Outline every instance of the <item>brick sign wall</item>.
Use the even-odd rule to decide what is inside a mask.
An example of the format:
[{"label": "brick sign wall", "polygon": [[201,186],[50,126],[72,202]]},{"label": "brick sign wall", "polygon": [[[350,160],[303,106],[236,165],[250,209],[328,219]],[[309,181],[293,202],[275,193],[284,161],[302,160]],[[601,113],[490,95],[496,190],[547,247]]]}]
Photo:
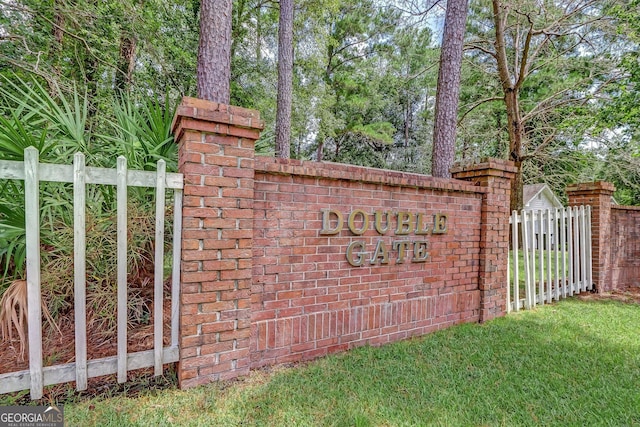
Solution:
[{"label": "brick sign wall", "polygon": [[491,161],[454,170],[459,181],[342,165],[255,157],[252,147],[263,125],[257,112],[185,97],[177,113],[173,126],[179,146],[179,168],[185,175],[184,197],[179,379],[182,388],[245,374],[253,367],[308,359],[366,344],[377,345],[410,337],[462,322],[483,321],[504,314],[508,241],[509,181],[515,169],[507,162]]},{"label": "brick sign wall", "polygon": [[258,159],[256,163],[254,214],[251,357],[253,366],[307,359],[365,344],[379,344],[421,334],[460,322],[479,321],[480,295],[478,281],[481,203],[483,193],[466,183],[458,183],[446,189],[433,178],[333,164]]}]

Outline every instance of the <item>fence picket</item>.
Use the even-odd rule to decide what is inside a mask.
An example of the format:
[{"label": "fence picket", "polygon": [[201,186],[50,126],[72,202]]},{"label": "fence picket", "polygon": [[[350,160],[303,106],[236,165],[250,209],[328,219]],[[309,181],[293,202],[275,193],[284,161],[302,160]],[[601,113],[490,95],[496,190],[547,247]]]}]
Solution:
[{"label": "fence picket", "polygon": [[128,201],[127,188],[127,183],[128,171],[126,158],[120,156],[117,160],[117,167],[116,171],[117,179],[116,185],[117,199],[117,371],[117,379],[120,384],[127,381],[127,347],[128,339],[127,323],[128,317],[127,298],[127,236],[128,212],[127,205]]},{"label": "fence picket", "polygon": [[28,321],[29,359],[30,381],[30,394],[32,399],[40,399],[43,395],[43,370],[42,337],[41,291],[40,250],[40,217],[39,194],[39,153],[35,148],[30,147],[25,150],[24,157],[25,201],[26,218],[25,222],[26,242],[26,268],[27,290]]},{"label": "fence picket", "polygon": [[545,248],[547,260],[547,280],[546,284],[547,294],[547,302],[550,303],[553,301],[552,271],[551,256],[552,245],[551,239],[552,235],[551,230],[551,210],[547,209],[546,214],[547,218],[546,239],[543,239],[545,244]]},{"label": "fence picket", "polygon": [[537,304],[544,305],[544,240],[543,235],[544,221],[544,211],[539,211],[538,220],[538,260],[540,264],[540,279],[538,285],[539,296],[536,302]]},{"label": "fence picket", "polygon": [[530,296],[531,300],[530,305],[531,307],[535,307],[536,303],[536,262],[535,237],[535,223],[537,215],[535,211],[531,211],[531,228],[530,232],[531,240],[530,254],[531,258],[531,267],[530,271],[531,275],[530,286]]},{"label": "fence picket", "polygon": [[574,240],[574,288],[575,286],[574,293],[580,293],[580,242],[579,211],[577,205],[574,209],[574,228],[573,232]]},{"label": "fence picket", "polygon": [[522,219],[523,241],[523,259],[524,263],[525,285],[525,298],[524,309],[531,309],[529,290],[530,276],[529,255],[528,251],[529,245],[529,232],[527,218],[527,211],[522,211]]},{"label": "fence picket", "polygon": [[512,257],[510,251],[508,251],[507,254],[507,279],[506,284],[507,282],[506,291],[506,310],[508,314],[510,312],[512,308],[511,303],[511,269]]},{"label": "fence picket", "polygon": [[[518,216],[517,211],[514,210],[512,214],[512,242],[513,254],[512,259],[513,265],[513,278],[514,276],[513,293],[514,303],[513,307],[515,311],[519,311],[520,307],[519,284],[519,272],[518,233],[519,229],[518,222]],[[511,308],[511,300],[508,296],[508,307]]]},{"label": "fence picket", "polygon": [[586,254],[586,212],[584,206],[580,206],[580,211],[581,223],[580,221],[581,228],[580,232],[581,238],[581,264],[580,262],[581,270],[581,291],[584,292],[587,290],[587,280],[586,282],[587,274],[587,266],[585,261],[587,257]]},{"label": "fence picket", "polygon": [[156,193],[156,217],[154,273],[154,358],[155,362],[154,371],[154,375],[158,376],[162,374],[163,322],[163,278],[164,256],[164,236],[165,192],[166,164],[164,160],[159,160],[157,164]]},{"label": "fence picket", "polygon": [[560,298],[560,294],[559,285],[560,281],[559,268],[559,234],[560,236],[558,220],[559,214],[557,207],[553,211],[553,221],[552,219],[554,237],[553,244],[553,254],[555,262],[555,267],[554,271],[555,275],[553,280],[554,294],[554,298],[557,302]]},{"label": "fence picket", "polygon": [[561,229],[560,236],[560,242],[562,246],[562,253],[561,251],[562,259],[562,298],[567,298],[567,253],[568,255],[567,246],[567,213],[565,209],[560,209],[560,225]]},{"label": "fence picket", "polygon": [[574,251],[573,224],[574,220],[573,215],[573,210],[570,206],[567,209],[567,237],[568,259],[568,267],[569,279],[567,284],[568,288],[568,296],[574,296],[574,259],[573,255]]},{"label": "fence picket", "polygon": [[74,158],[74,180],[73,184],[74,202],[74,310],[75,332],[75,351],[76,385],[78,391],[86,390],[88,381],[87,372],[87,345],[86,322],[86,200],[86,177],[85,156],[81,153],[75,153]]}]

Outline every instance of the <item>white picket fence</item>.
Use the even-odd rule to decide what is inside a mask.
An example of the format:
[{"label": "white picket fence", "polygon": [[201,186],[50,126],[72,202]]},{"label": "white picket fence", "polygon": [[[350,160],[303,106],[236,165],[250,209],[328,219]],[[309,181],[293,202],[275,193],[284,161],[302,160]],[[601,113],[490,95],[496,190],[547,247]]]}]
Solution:
[{"label": "white picket fence", "polygon": [[[511,247],[507,283],[507,311],[528,309],[593,289],[592,271],[591,222],[591,206],[559,209],[522,211],[513,211],[510,221],[511,225]],[[524,269],[524,281],[520,280],[520,265],[521,261]]]},{"label": "white picket fence", "polygon": [[[166,173],[165,161],[159,160],[156,172],[128,170],[125,157],[117,158],[117,169],[86,167],[83,153],[75,154],[73,165],[63,165],[39,163],[39,153],[34,147],[25,149],[24,162],[0,161],[0,179],[24,180],[25,190],[28,312],[29,370],[0,375],[0,394],[29,389],[33,400],[43,397],[43,386],[75,381],[77,390],[86,390],[88,378],[117,373],[118,382],[126,382],[127,371],[154,366],[154,375],[162,375],[163,364],[178,362],[178,304],[180,280],[180,250],[181,244],[183,175],[174,173]],[[74,295],[75,317],[75,362],[66,364],[43,367],[40,265],[40,220],[39,183],[44,181],[72,183],[74,198]],[[85,193],[87,184],[116,185],[117,202],[117,356],[87,360],[85,226]],[[154,298],[154,350],[127,353],[127,186],[156,188]],[[173,247],[171,299],[171,341],[169,347],[163,347],[163,283],[165,195],[167,189],[174,190]]]}]

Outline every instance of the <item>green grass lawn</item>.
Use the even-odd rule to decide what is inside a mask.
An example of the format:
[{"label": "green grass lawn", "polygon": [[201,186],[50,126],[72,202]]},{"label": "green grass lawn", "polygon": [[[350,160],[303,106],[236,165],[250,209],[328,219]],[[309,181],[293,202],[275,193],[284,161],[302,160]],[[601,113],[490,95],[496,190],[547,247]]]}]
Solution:
[{"label": "green grass lawn", "polygon": [[270,373],[258,371],[241,380],[183,391],[174,389],[155,391],[134,398],[114,397],[65,405],[65,418],[69,426],[152,426],[175,425],[211,426],[257,425],[274,426],[471,426],[562,425],[588,426],[603,425],[640,425],[640,305],[570,299],[532,311],[522,312],[481,325],[473,324],[459,326],[423,337],[378,348],[366,347],[293,368],[279,368]]}]

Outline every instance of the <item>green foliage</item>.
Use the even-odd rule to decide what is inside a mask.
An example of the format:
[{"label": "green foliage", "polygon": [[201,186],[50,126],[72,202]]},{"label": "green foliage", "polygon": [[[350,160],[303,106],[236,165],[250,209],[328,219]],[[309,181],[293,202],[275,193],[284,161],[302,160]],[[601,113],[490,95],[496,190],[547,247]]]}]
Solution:
[{"label": "green foliage", "polygon": [[[0,258],[3,262],[3,277],[7,277],[10,270],[12,270],[12,276],[23,277],[26,254],[25,235],[25,214],[24,209],[17,209],[13,206],[6,204],[0,204]],[[14,183],[7,182],[4,186],[2,193],[15,195],[20,193],[15,189],[7,191],[7,186]],[[2,286],[0,286],[2,290],[8,285],[8,281],[3,280]]]},{"label": "green foliage", "polygon": [[51,140],[47,138],[47,132],[46,128],[41,130],[40,134],[29,131],[38,127],[38,123],[30,123],[35,119],[32,117],[27,117],[19,118],[15,111],[10,111],[10,118],[0,117],[0,154],[4,160],[22,160],[24,157],[24,150],[31,146],[35,147],[45,158],[54,145]]},{"label": "green foliage", "polygon": [[[165,160],[169,171],[177,169],[177,148],[170,130],[175,108],[166,96],[163,101],[146,97],[141,100],[128,94],[113,104],[114,118],[104,121],[104,133],[96,133],[88,121],[89,99],[77,93],[53,95],[35,79],[24,80],[17,76],[6,77],[0,88],[0,96],[4,101],[1,109],[10,119],[0,119],[0,160],[22,160],[24,146],[33,145],[41,149],[40,162],[71,164],[73,153],[83,150],[90,166],[114,167],[117,156],[124,155],[131,169],[154,170],[157,160]],[[50,311],[55,316],[70,309],[73,296],[73,254],[74,240],[73,193],[70,185],[59,183],[40,183],[40,203],[42,287]],[[93,321],[102,323],[99,329],[108,334],[115,330],[115,307],[116,265],[112,260],[116,253],[115,187],[89,185],[86,190],[86,219],[88,305]],[[153,276],[155,207],[153,189],[131,188],[129,192],[128,245],[128,260],[131,310],[136,314],[132,317],[141,322],[150,299],[148,284]],[[25,231],[24,188],[21,181],[4,180],[0,185],[0,261],[3,272],[0,289],[4,289],[13,279],[25,277]],[[167,221],[165,235],[170,235],[171,221]]]},{"label": "green foliage", "polygon": [[158,160],[166,160],[168,171],[177,171],[177,145],[171,132],[171,126],[175,111],[166,97],[163,104],[156,100],[148,98],[138,103],[127,96],[114,103],[114,112],[116,120],[112,125],[114,137],[106,136],[104,138],[113,142],[111,148],[114,152],[110,153],[105,146],[105,154],[111,154],[111,160],[120,155],[126,157],[128,168],[143,170],[153,170]]}]

